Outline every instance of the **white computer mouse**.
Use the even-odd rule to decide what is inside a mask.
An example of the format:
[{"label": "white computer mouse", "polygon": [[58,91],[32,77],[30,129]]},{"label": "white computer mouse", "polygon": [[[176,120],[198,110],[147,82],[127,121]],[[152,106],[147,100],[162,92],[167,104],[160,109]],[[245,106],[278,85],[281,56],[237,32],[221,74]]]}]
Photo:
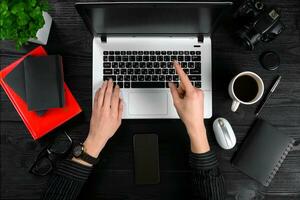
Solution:
[{"label": "white computer mouse", "polygon": [[215,120],[213,124],[213,130],[217,141],[220,146],[224,149],[231,149],[235,146],[236,142],[236,138],[233,130],[229,122],[224,118],[222,118],[220,117]]}]

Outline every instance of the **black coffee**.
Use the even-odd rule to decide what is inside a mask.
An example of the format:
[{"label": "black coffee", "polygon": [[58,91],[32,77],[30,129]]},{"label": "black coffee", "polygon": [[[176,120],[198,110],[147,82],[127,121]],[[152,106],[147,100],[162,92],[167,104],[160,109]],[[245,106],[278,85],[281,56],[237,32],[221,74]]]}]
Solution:
[{"label": "black coffee", "polygon": [[245,75],[238,77],[235,81],[235,82],[233,86],[234,92],[237,98],[242,101],[247,102],[249,102],[253,100],[256,96],[258,92],[258,86],[256,80],[250,76],[246,75]]}]

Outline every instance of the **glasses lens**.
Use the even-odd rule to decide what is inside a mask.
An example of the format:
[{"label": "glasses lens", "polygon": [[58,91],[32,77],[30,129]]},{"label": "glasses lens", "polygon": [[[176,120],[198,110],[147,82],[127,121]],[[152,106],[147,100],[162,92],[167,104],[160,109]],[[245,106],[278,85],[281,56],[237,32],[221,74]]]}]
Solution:
[{"label": "glasses lens", "polygon": [[70,137],[65,133],[64,134],[60,134],[56,139],[55,137],[54,143],[49,147],[49,151],[53,153],[60,154],[64,154],[70,149],[72,145],[72,141]]},{"label": "glasses lens", "polygon": [[30,172],[36,175],[43,176],[47,175],[48,174],[52,171],[53,167],[53,165],[51,161],[46,157],[44,157],[42,158],[36,162],[34,166],[31,168]]}]

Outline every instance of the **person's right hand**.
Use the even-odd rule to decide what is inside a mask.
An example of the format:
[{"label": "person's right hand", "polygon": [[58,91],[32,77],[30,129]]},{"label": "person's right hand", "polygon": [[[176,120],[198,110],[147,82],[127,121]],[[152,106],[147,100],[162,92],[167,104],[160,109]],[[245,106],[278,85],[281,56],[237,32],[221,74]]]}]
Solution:
[{"label": "person's right hand", "polygon": [[187,129],[191,142],[191,146],[192,152],[197,153],[203,153],[209,151],[209,145],[207,139],[205,127],[204,122],[204,95],[202,90],[194,87],[190,81],[187,75],[182,69],[180,64],[176,60],[173,64],[179,77],[181,82],[178,88],[172,83],[169,83],[169,85],[173,99],[174,104],[178,114],[184,123]]}]

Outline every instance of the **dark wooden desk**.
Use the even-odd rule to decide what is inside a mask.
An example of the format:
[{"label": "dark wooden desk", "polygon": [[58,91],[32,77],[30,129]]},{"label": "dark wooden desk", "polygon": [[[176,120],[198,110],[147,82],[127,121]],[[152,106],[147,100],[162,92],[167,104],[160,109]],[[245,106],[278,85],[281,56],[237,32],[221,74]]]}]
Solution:
[{"label": "dark wooden desk", "polygon": [[[220,149],[215,140],[211,126],[213,119],[218,116],[223,116],[230,121],[240,144],[255,119],[254,111],[258,105],[248,106],[241,106],[237,113],[231,113],[230,108],[231,102],[226,91],[229,81],[237,72],[248,70],[258,73],[263,79],[266,87],[270,87],[271,82],[278,73],[284,77],[279,87],[263,111],[262,116],[273,124],[286,134],[300,140],[300,0],[283,1],[277,0],[268,0],[267,3],[281,7],[282,13],[282,20],[287,28],[281,36],[271,43],[257,46],[256,50],[252,52],[247,51],[240,47],[231,35],[230,26],[231,21],[227,20],[218,29],[214,35],[213,40],[213,118],[206,121],[208,135],[211,146],[216,150],[220,163],[220,167],[225,177],[228,194],[228,199],[233,199],[240,192],[246,191],[255,192],[260,196],[264,196],[268,199],[300,199],[300,152],[295,151],[289,154],[269,188],[264,188],[232,167],[229,160],[238,147],[233,150],[227,151]],[[179,120],[124,120],[120,130],[107,145],[102,154],[102,162],[96,168],[82,194],[86,200],[96,196],[100,199],[186,199],[190,188],[189,179],[190,172],[188,167],[187,158],[189,147],[184,127]],[[92,59],[92,38],[75,10],[73,2],[50,1],[53,9],[49,12],[54,20],[51,36],[47,48],[49,52],[63,55],[65,79],[83,109],[83,114],[62,127],[67,130],[75,141],[80,141],[87,135],[91,111]],[[0,154],[1,158],[1,199],[38,199],[45,188],[49,177],[40,178],[27,173],[34,156],[53,134],[46,137],[37,142],[33,141],[17,113],[1,88],[0,116],[1,136]],[[132,138],[133,134],[142,132],[156,133],[159,135],[160,153],[161,184],[152,186],[135,186],[133,180],[133,167]],[[16,50],[11,42],[0,42],[0,63],[1,69],[35,47],[35,45],[28,45],[19,51]],[[259,65],[258,58],[264,50],[275,50],[281,57],[281,66],[277,71],[271,72],[265,70]]]}]

